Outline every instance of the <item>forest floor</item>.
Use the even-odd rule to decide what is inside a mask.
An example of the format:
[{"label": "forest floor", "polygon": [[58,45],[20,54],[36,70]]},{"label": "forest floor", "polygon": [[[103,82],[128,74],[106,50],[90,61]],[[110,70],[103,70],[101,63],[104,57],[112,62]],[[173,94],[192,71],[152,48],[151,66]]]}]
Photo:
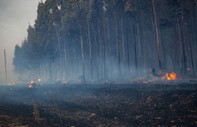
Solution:
[{"label": "forest floor", "polygon": [[190,127],[193,126],[197,126],[197,83],[189,84],[186,83],[182,84],[129,84],[125,85],[121,84],[95,85],[46,85],[48,84],[30,89],[26,86],[0,86],[0,127],[14,126],[27,127],[42,127],[47,126],[54,127],[58,126],[62,127],[66,126],[71,127],[82,127],[95,126],[104,127],[111,126],[115,127],[126,126],[170,126],[175,127],[186,126]]}]

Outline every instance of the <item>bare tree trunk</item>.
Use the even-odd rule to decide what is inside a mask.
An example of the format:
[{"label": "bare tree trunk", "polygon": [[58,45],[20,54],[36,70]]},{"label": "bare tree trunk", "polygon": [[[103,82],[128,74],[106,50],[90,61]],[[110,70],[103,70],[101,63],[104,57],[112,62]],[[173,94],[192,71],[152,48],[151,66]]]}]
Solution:
[{"label": "bare tree trunk", "polygon": [[102,24],[103,28],[103,58],[104,72],[104,79],[107,79],[106,68],[106,49],[105,51],[106,45],[105,46],[106,41],[106,35],[105,37],[106,33],[105,26],[105,22],[104,21],[105,21],[103,17],[103,25]]},{"label": "bare tree trunk", "polygon": [[[56,34],[58,45],[58,49],[60,58],[61,58],[61,53],[60,43],[60,39],[57,26],[56,27],[56,23],[54,26],[55,28]],[[60,77],[58,78],[61,78],[62,74],[62,73],[61,69],[62,71],[61,66],[61,59],[60,60],[59,58],[58,64],[58,68],[60,73]]]},{"label": "bare tree trunk", "polygon": [[118,65],[119,75],[121,73],[120,66],[120,56],[119,53],[120,55],[119,48],[119,38],[118,31],[117,20],[116,13],[115,15],[115,26],[116,40],[116,54]]},{"label": "bare tree trunk", "polygon": [[95,36],[96,32],[93,25],[91,24],[93,31],[93,36],[94,34],[93,38],[94,36],[95,49],[96,57],[96,61],[97,75],[98,77],[97,77],[99,81],[99,59],[98,47],[96,39],[97,41],[96,36],[96,34]]},{"label": "bare tree trunk", "polygon": [[101,63],[102,59],[102,48],[101,39],[101,35],[100,24],[98,20],[98,25],[99,23],[98,28],[98,34],[99,48],[99,72],[100,70],[99,76],[99,80],[101,78],[102,70],[102,61]]},{"label": "bare tree trunk", "polygon": [[134,30],[132,32],[133,36],[133,40],[134,50],[134,57],[135,61],[134,59],[135,63],[135,67],[137,75],[138,75],[138,65],[137,52],[137,47],[136,42],[135,33],[133,32]]},{"label": "bare tree trunk", "polygon": [[49,60],[49,76],[50,80],[49,81],[53,80],[52,79],[52,67],[51,63],[52,65],[51,60]]},{"label": "bare tree trunk", "polygon": [[8,83],[7,70],[7,66],[6,55],[6,50],[4,48],[4,57],[5,69],[5,80],[6,86]]},{"label": "bare tree trunk", "polygon": [[182,51],[183,55],[182,53],[183,57],[183,60],[182,58],[183,61],[182,60],[183,65],[183,69],[182,67],[183,71],[183,73],[186,74],[187,72],[187,59],[185,45],[185,40],[184,29],[184,25],[183,27],[184,23],[183,18],[183,13],[182,15],[183,11],[181,14],[181,22],[180,20],[181,23],[180,28],[181,32],[180,30],[181,36],[181,38],[182,42],[181,40],[182,44]]},{"label": "bare tree trunk", "polygon": [[157,15],[155,7],[155,0],[152,0],[152,4],[154,16],[155,29],[156,33],[156,41],[157,47],[158,57],[159,67],[160,71],[162,67],[161,66],[161,60],[160,47],[159,34],[158,28],[157,23],[158,25],[157,20]]},{"label": "bare tree trunk", "polygon": [[90,1],[85,0],[85,6],[87,14],[86,20],[87,26],[88,38],[89,52],[89,58],[90,62],[89,60],[90,66],[90,77],[92,78],[93,77],[93,73],[92,60],[92,46],[91,41],[90,30],[90,26],[89,22],[90,24],[89,20],[91,16],[91,11],[90,13],[91,7],[90,3],[91,5]]},{"label": "bare tree trunk", "polygon": [[67,57],[65,43],[64,46],[64,64],[65,62],[64,67],[64,73],[65,73],[64,77],[66,80],[67,75],[66,70],[67,72]]},{"label": "bare tree trunk", "polygon": [[[141,65],[142,61],[141,47],[141,40],[140,36],[139,23],[136,23],[137,33],[137,43],[138,41],[137,45],[138,45],[136,48],[137,51],[136,52],[138,51],[138,65]],[[137,50],[137,48],[138,48],[138,49]],[[141,71],[140,70],[140,72],[141,72]]]},{"label": "bare tree trunk", "polygon": [[124,29],[123,26],[123,22],[121,17],[121,28],[122,42],[122,49],[123,47],[122,52],[123,58],[124,64],[126,60],[125,55],[125,43],[123,29]]},{"label": "bare tree trunk", "polygon": [[179,60],[181,61],[178,61],[182,64],[180,64],[180,68],[181,72],[182,72],[183,61],[182,63],[183,60],[182,55],[183,57],[182,46],[182,42],[181,35],[180,24],[178,22],[178,17],[177,20],[177,26],[179,41],[178,39],[179,47]]},{"label": "bare tree trunk", "polygon": [[176,38],[174,38],[175,48],[176,46],[175,50],[175,54],[174,57],[175,55],[174,61],[175,66],[176,64],[175,69],[176,72],[180,70],[180,66],[181,62],[180,63],[181,59],[180,61],[181,57],[180,52],[180,47],[179,49],[180,43],[179,45],[180,41],[179,39],[180,39],[178,30],[178,26],[176,22],[175,28],[174,26],[172,33],[173,32],[175,34],[171,36],[176,36],[177,37],[178,35],[178,39]]},{"label": "bare tree trunk", "polygon": [[60,47],[60,42],[59,35],[56,24],[55,24],[54,28],[55,27],[56,34],[58,45],[59,56],[60,54],[61,56]]},{"label": "bare tree trunk", "polygon": [[81,79],[85,81],[85,62],[84,53],[83,40],[82,32],[82,28],[80,28],[80,38],[81,46],[82,60],[82,78],[84,79]]},{"label": "bare tree trunk", "polygon": [[[114,15],[115,29],[116,43],[116,54],[118,65],[119,76],[120,74],[121,76],[120,62],[120,57],[119,53],[120,55],[119,46],[119,37],[118,30],[117,17],[115,10],[114,9],[114,13],[113,11]],[[113,0],[113,4],[115,5],[115,1]]]},{"label": "bare tree trunk", "polygon": [[142,13],[142,17],[143,21],[141,25],[142,25],[141,28],[141,67],[143,68],[144,72],[146,72],[145,63],[146,65],[145,60],[145,52],[147,49],[143,47],[146,47],[145,38],[146,40],[145,27],[144,21],[147,19],[144,18],[145,16],[143,12]]},{"label": "bare tree trunk", "polygon": [[88,33],[88,37],[89,51],[90,65],[91,78],[92,76],[93,78],[93,73],[92,60],[92,46],[90,36],[90,28],[88,19],[87,19]]},{"label": "bare tree trunk", "polygon": [[[111,59],[112,51],[111,47],[110,34],[110,21],[108,17],[107,33],[107,37],[108,49],[109,47],[108,51],[109,57],[110,55],[109,59]],[[108,76],[110,72],[110,75],[112,75],[112,71],[111,70],[108,72]],[[108,63],[108,65],[111,65],[111,60],[109,60]],[[111,69],[111,68],[110,67],[110,69]]]},{"label": "bare tree trunk", "polygon": [[189,28],[186,30],[188,30],[187,34],[188,32],[189,41],[190,55],[191,59],[192,71],[194,77],[195,74],[194,64],[193,55],[192,43],[191,45],[192,42],[192,39],[191,34]]},{"label": "bare tree trunk", "polygon": [[129,30],[130,29],[126,28],[126,40],[127,54],[127,67],[129,74],[130,72],[130,52],[129,39]]},{"label": "bare tree trunk", "polygon": [[47,71],[47,64],[45,62],[44,67],[44,77],[46,80],[48,76]]}]

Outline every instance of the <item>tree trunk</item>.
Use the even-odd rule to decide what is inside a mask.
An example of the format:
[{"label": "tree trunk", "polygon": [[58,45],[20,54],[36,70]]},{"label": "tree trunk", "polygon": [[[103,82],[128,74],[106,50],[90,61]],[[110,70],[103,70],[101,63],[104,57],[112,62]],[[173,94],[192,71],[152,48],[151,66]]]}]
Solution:
[{"label": "tree trunk", "polygon": [[[139,23],[136,23],[137,33],[137,43],[138,41],[136,48],[137,51],[135,52],[138,52],[138,65],[142,66],[141,65],[142,61],[141,46],[141,40],[140,36]],[[140,72],[141,72],[141,71],[140,70]]]},{"label": "tree trunk", "polygon": [[126,60],[125,55],[125,45],[124,34],[123,29],[124,29],[123,25],[123,21],[121,17],[121,29],[122,43],[122,52],[124,64]]},{"label": "tree trunk", "polygon": [[127,27],[126,30],[126,45],[127,49],[126,47],[127,51],[127,67],[129,74],[130,72],[130,51],[129,38],[129,28],[131,27]]},{"label": "tree trunk", "polygon": [[67,69],[67,57],[65,43],[64,45],[64,64],[65,62],[64,67],[64,75],[65,73],[64,77],[66,80],[67,75],[67,71],[66,73]]},{"label": "tree trunk", "polygon": [[88,19],[87,17],[87,21],[88,33],[88,40],[89,48],[89,52],[90,66],[90,72],[91,78],[93,76],[93,72],[92,61],[92,46],[90,36],[90,28]]},{"label": "tree trunk", "polygon": [[183,18],[183,13],[182,15],[183,11],[181,14],[181,19],[180,24],[181,22],[180,27],[181,38],[182,42],[181,40],[182,44],[182,56],[183,54],[182,58],[183,57],[182,61],[183,59],[182,64],[183,62],[183,67],[182,67],[184,75],[185,74],[187,74],[187,59],[185,45],[185,40],[184,29],[184,25],[183,27],[184,23]]},{"label": "tree trunk", "polygon": [[135,34],[134,32],[135,30],[132,31],[133,36],[133,40],[134,50],[134,55],[135,67],[137,75],[138,75],[138,65],[137,52],[137,48]]},{"label": "tree trunk", "polygon": [[81,46],[82,60],[82,81],[85,81],[85,64],[84,51],[83,38],[82,33],[82,29],[80,26],[80,40]]},{"label": "tree trunk", "polygon": [[154,16],[155,29],[156,33],[156,42],[158,55],[159,69],[161,70],[162,69],[161,64],[161,60],[160,47],[159,34],[158,28],[157,23],[158,25],[157,20],[157,15],[155,7],[155,0],[152,0],[152,4]]},{"label": "tree trunk", "polygon": [[118,64],[118,68],[119,74],[121,74],[120,65],[120,57],[119,53],[120,55],[119,50],[119,36],[118,32],[117,19],[116,14],[114,14],[115,16],[115,30],[116,36],[115,34],[116,38],[116,55]]},{"label": "tree trunk", "polygon": [[[114,10],[113,14],[114,12],[114,17],[115,29],[116,43],[116,56],[118,64],[118,71],[120,77],[121,75],[120,62],[120,57],[119,44],[119,37],[118,30],[117,17],[115,10]],[[113,4],[115,7],[115,3],[114,0],[113,0]]]},{"label": "tree trunk", "polygon": [[8,80],[7,71],[7,67],[6,54],[6,50],[4,48],[4,62],[5,66],[4,64],[5,70],[5,80],[6,86],[8,84]]},{"label": "tree trunk", "polygon": [[94,27],[92,23],[91,25],[93,30],[93,34],[95,47],[96,63],[95,61],[96,65],[97,74],[97,78],[99,81],[99,54],[97,42],[96,36],[96,32]]}]

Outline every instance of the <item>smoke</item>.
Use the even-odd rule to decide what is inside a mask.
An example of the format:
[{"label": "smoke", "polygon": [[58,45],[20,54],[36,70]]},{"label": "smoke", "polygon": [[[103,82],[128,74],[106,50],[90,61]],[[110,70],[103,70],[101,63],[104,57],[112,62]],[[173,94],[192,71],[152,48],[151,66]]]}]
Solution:
[{"label": "smoke", "polygon": [[[135,80],[142,76],[147,75],[148,72],[151,68],[138,67],[136,71],[136,67],[131,65],[129,66],[123,62],[118,63],[116,58],[112,56],[106,56],[106,58],[105,59],[101,58],[97,62],[97,57],[93,57],[92,61],[92,68],[89,60],[85,60],[84,67],[81,59],[76,59],[72,55],[70,60],[65,61],[64,57],[60,57],[52,61],[48,60],[42,60],[42,62],[36,61],[39,63],[37,67],[36,66],[30,69],[18,74],[18,82],[21,83],[27,83],[31,81],[31,80],[36,81],[37,81],[37,79],[41,78],[43,83],[47,84],[51,84],[55,83],[57,84],[63,82],[67,84],[76,84],[81,83],[96,84],[100,84],[107,83],[105,84],[118,83],[131,83]],[[81,55],[79,52],[77,56]]]},{"label": "smoke", "polygon": [[14,81],[16,80],[16,76],[13,72],[14,66],[13,68],[12,62],[14,54],[14,48],[16,44],[20,44],[24,39],[27,35],[27,31],[26,30],[29,24],[34,24],[34,20],[36,19],[36,13],[38,2],[41,0],[16,0],[18,1],[12,0],[1,0],[0,3],[0,29],[1,27],[0,34],[0,39],[1,37],[0,44],[0,74],[1,72],[0,79],[0,85],[4,84],[5,86],[5,76],[4,65],[3,50],[6,49],[7,55],[7,62],[8,76],[8,80],[9,82]]}]

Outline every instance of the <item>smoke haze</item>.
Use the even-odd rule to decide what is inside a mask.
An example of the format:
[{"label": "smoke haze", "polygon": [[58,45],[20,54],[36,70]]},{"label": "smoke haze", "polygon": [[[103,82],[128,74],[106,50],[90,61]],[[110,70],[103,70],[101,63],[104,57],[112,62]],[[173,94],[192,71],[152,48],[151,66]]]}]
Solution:
[{"label": "smoke haze", "polygon": [[8,78],[8,82],[9,82],[16,79],[15,75],[14,75],[12,62],[14,53],[14,49],[16,44],[21,44],[22,40],[24,40],[27,35],[27,28],[29,24],[32,25],[34,24],[34,20],[36,19],[37,11],[37,6],[40,0],[0,0],[0,75],[0,84],[4,84],[5,80],[4,61],[3,50],[6,49],[7,55],[7,60]]}]

